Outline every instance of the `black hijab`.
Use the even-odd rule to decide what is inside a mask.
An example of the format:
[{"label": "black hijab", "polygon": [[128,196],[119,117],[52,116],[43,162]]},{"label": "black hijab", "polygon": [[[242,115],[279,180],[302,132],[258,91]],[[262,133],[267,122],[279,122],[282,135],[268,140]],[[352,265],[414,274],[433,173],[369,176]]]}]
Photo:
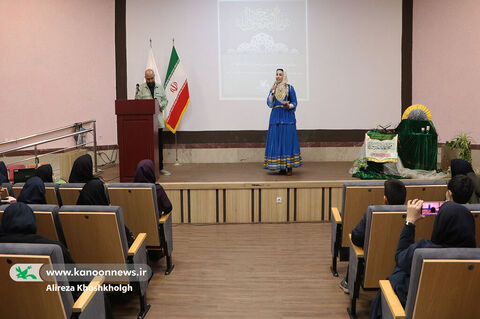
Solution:
[{"label": "black hijab", "polygon": [[462,174],[462,175],[466,175],[471,172],[474,172],[472,166],[469,162],[462,159],[452,159],[450,163],[451,167],[451,172],[452,178],[457,175]]},{"label": "black hijab", "polygon": [[154,165],[152,161],[148,159],[144,159],[139,162],[136,168],[134,179],[134,182],[139,183],[151,183],[155,184],[156,183],[156,179],[155,174]]},{"label": "black hijab", "polygon": [[[79,205],[110,205],[110,203],[105,187],[104,183],[100,180],[95,178],[86,183],[82,189],[76,204]],[[127,242],[129,247],[134,243],[135,238],[131,232],[126,225],[124,225],[126,234]]]},{"label": "black hijab", "polygon": [[70,175],[69,179],[69,183],[86,183],[93,178],[93,164],[91,156],[88,153],[77,158],[74,162]]},{"label": "black hijab", "polygon": [[36,176],[40,177],[43,181],[45,183],[53,183],[53,170],[51,165],[50,164],[46,164],[41,166],[36,169]]},{"label": "black hijab", "polygon": [[165,191],[161,185],[156,183],[156,179],[154,165],[152,161],[148,159],[146,159],[139,162],[135,172],[134,183],[151,183],[155,184],[156,191],[157,197],[157,203],[160,214],[165,214],[169,213],[172,209],[172,205]]},{"label": "black hijab", "polygon": [[2,217],[1,224],[1,229],[2,233],[9,234],[36,234],[37,226],[35,216],[31,208],[27,205],[21,202],[17,202],[9,205],[5,210]]},{"label": "black hijab", "polygon": [[55,244],[61,247],[65,264],[75,264],[68,250],[63,243],[53,239],[47,238],[37,234],[37,227],[35,215],[29,206],[20,202],[9,204],[9,206],[5,209],[1,220],[0,233],[0,242],[5,243],[28,243],[51,244]]},{"label": "black hijab", "polygon": [[9,183],[8,172],[7,168],[4,162],[2,161],[0,161],[0,183]]},{"label": "black hijab", "polygon": [[92,179],[84,185],[80,193],[79,197],[77,201],[77,205],[109,205],[110,203],[108,198],[106,192],[104,184],[101,180],[97,179]]},{"label": "black hijab", "polygon": [[476,246],[475,229],[475,221],[473,216],[469,210],[463,205],[451,201],[447,201],[441,206],[438,214],[435,218],[431,240],[436,244],[445,247],[454,247],[475,248]]},{"label": "black hijab", "polygon": [[21,191],[19,196],[17,199],[18,202],[22,202],[28,204],[46,204],[45,187],[44,183],[41,178],[37,176],[33,176],[27,180]]}]

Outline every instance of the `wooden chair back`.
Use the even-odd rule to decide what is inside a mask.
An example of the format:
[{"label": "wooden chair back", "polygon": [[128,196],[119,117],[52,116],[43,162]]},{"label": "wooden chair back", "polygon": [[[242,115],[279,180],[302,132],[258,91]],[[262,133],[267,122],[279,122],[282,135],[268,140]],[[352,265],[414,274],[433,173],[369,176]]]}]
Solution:
[{"label": "wooden chair back", "polygon": [[109,186],[108,189],[111,205],[122,207],[123,214],[125,223],[136,237],[140,233],[147,233],[146,246],[160,246],[160,239],[158,227],[158,220],[155,208],[156,204],[153,197],[152,188],[144,187],[113,187]]},{"label": "wooden chair back", "polygon": [[[59,214],[66,242],[73,259],[78,264],[114,264],[125,265],[121,268],[126,270],[126,255],[120,236],[120,231],[124,231],[124,229],[120,229],[115,212],[107,211],[98,211],[94,212],[90,211],[70,211],[61,209]],[[114,283],[129,283],[128,277],[125,277],[125,281],[121,282],[117,281]],[[106,283],[112,283],[106,278]]]},{"label": "wooden chair back", "polygon": [[[49,186],[45,185],[45,191],[46,203],[51,205],[55,205],[59,206],[56,187],[54,186]],[[14,196],[16,199],[20,195],[21,189],[22,191],[23,187],[24,182],[20,185],[15,184],[11,187],[13,188]]]},{"label": "wooden chair back", "polygon": [[480,260],[444,259],[424,259],[420,277],[413,312],[413,319],[434,318],[442,319],[457,318],[480,318],[480,307],[478,307],[478,300],[480,300]]},{"label": "wooden chair back", "polygon": [[[362,218],[369,205],[384,205],[384,186],[350,186],[346,188],[345,192],[343,216],[342,247],[348,248],[349,244],[348,236]],[[446,185],[406,185],[407,193],[407,200],[418,198],[427,201],[444,201],[447,188]]]},{"label": "wooden chair back", "polygon": [[[47,291],[47,286],[57,282],[37,281],[28,281],[22,282],[15,281],[10,278],[10,268],[16,264],[31,264],[40,263],[53,270],[50,256],[44,255],[28,255],[0,254],[0,280],[3,292],[0,301],[0,311],[3,318],[27,318],[38,319],[61,318],[66,318],[65,308],[59,291]],[[23,266],[20,266],[23,271]]]},{"label": "wooden chair back", "polygon": [[84,184],[72,184],[66,183],[68,184],[61,184],[58,189],[62,203],[62,205],[76,205],[79,196]]},{"label": "wooden chair back", "polygon": [[343,223],[342,241],[342,247],[349,247],[349,241],[348,236],[362,218],[369,205],[384,205],[384,186],[352,186],[346,188],[345,193],[343,215],[342,219]]},{"label": "wooden chair back", "polygon": [[[37,225],[37,234],[42,236],[48,238],[60,241],[60,239],[53,215],[53,212],[49,211],[34,211],[35,217]],[[0,222],[1,224],[1,219],[3,215],[4,211],[3,206],[0,210]]]},{"label": "wooden chair back", "polygon": [[[364,247],[364,251],[368,251],[365,256],[365,266],[363,288],[379,288],[379,281],[389,276],[392,272],[395,266],[395,255],[401,231],[405,223],[406,215],[406,211],[400,212],[389,212],[373,211],[368,242],[368,247]],[[416,242],[419,238],[430,239],[433,228],[434,216],[425,216],[427,217],[416,222],[415,239]]]}]

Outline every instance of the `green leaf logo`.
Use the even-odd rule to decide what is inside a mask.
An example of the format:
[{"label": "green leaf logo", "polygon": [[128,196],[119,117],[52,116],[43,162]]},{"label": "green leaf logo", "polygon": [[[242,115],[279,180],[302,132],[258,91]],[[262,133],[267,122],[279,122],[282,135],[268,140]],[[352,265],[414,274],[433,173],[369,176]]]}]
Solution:
[{"label": "green leaf logo", "polygon": [[28,274],[28,271],[33,267],[29,266],[24,270],[22,271],[19,265],[16,269],[17,271],[17,278],[23,279],[26,280],[30,277],[32,279],[36,280],[37,278],[36,276],[32,274]]},{"label": "green leaf logo", "polygon": [[39,263],[33,263],[31,264],[15,264],[11,266],[10,271],[10,275],[11,279],[18,282],[29,281],[43,281],[40,275],[40,270],[43,264]]}]

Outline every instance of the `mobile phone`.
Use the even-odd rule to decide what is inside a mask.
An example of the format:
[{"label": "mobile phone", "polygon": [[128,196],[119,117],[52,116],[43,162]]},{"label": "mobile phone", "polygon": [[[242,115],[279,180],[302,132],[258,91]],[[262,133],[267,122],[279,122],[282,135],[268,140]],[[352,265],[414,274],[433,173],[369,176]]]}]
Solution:
[{"label": "mobile phone", "polygon": [[444,202],[424,202],[422,205],[422,215],[437,215],[440,207]]}]

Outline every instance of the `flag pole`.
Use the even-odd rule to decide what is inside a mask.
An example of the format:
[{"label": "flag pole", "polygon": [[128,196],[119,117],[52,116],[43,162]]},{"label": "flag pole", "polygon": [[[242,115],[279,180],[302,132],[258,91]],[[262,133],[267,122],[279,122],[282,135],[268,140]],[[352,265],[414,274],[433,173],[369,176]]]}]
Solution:
[{"label": "flag pole", "polygon": [[[178,148],[177,139],[176,130],[174,134],[175,140],[175,158],[176,158],[174,166],[179,166],[181,165],[178,160]],[[174,47],[174,38],[172,38],[172,44]]]},{"label": "flag pole", "polygon": [[176,154],[175,156],[176,158],[174,166],[179,166],[181,165],[178,160],[178,152],[177,137],[176,133],[174,133],[175,139],[175,154]]}]

